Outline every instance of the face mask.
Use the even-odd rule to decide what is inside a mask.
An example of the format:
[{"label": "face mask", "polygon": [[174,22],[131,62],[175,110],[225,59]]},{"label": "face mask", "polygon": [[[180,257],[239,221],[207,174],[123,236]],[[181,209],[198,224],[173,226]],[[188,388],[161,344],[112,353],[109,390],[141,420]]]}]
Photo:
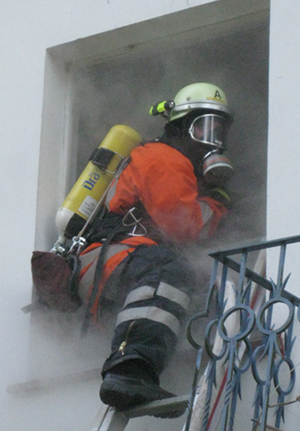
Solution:
[{"label": "face mask", "polygon": [[226,143],[229,126],[230,124],[226,118],[214,113],[208,113],[196,117],[191,124],[188,131],[193,140],[202,144],[207,145],[211,148],[216,148],[207,153],[203,159],[202,165],[202,169],[205,181],[209,184],[214,185],[219,185],[229,180],[233,173],[233,168],[231,162],[223,153],[226,147]]},{"label": "face mask", "polygon": [[212,113],[201,115],[194,119],[188,131],[192,139],[197,142],[219,148],[224,150],[225,148],[229,126],[227,119],[219,115]]}]

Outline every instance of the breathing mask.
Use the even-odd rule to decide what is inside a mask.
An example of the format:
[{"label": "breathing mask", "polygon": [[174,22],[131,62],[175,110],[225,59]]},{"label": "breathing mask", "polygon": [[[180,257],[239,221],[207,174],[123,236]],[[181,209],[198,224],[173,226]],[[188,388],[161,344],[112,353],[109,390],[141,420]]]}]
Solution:
[{"label": "breathing mask", "polygon": [[234,171],[230,161],[223,153],[226,147],[226,143],[229,126],[228,119],[220,115],[213,113],[208,113],[196,117],[192,122],[188,131],[191,138],[195,141],[210,147],[213,149],[205,155],[203,159],[203,173],[205,181],[210,184],[215,185],[222,184],[230,179]]}]

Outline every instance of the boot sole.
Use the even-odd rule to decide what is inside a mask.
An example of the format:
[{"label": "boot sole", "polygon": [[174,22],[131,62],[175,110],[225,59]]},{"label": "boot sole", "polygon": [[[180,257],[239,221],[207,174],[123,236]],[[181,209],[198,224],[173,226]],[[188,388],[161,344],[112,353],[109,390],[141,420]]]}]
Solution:
[{"label": "boot sole", "polygon": [[[127,377],[115,375],[106,375],[105,379],[100,388],[100,397],[103,403],[116,408],[117,410],[122,411],[127,410],[136,406],[154,401],[169,398],[177,396],[164,390],[158,386],[145,381],[141,379],[135,379]],[[181,416],[185,410],[181,409],[180,410],[167,413],[163,413],[153,416],[164,418],[173,418]]]}]

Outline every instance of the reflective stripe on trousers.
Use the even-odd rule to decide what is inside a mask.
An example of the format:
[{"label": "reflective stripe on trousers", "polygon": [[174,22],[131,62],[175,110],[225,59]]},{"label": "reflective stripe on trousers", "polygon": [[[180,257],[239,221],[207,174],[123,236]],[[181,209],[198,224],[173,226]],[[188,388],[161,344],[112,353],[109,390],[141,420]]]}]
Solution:
[{"label": "reflective stripe on trousers", "polygon": [[[190,302],[188,295],[176,288],[164,282],[160,282],[158,288],[156,289],[150,286],[141,286],[129,293],[124,304],[124,309],[118,315],[116,326],[126,321],[140,319],[142,318],[161,323],[167,326],[177,335],[178,335],[180,327],[180,320],[171,313],[155,306],[144,306],[134,307],[135,302],[152,299],[155,297],[161,297],[171,301],[187,310]],[[125,308],[130,304],[134,308]]]}]

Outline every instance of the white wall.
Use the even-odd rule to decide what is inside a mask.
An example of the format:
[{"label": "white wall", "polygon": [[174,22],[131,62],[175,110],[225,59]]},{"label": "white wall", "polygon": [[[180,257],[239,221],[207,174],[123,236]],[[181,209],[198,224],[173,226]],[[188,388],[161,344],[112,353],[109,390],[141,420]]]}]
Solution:
[{"label": "white wall", "polygon": [[[289,0],[285,2],[274,0],[271,4],[270,64],[269,103],[269,134],[268,157],[268,201],[267,208],[268,216],[267,230],[269,239],[299,235],[300,229],[300,219],[299,196],[300,172],[299,166],[300,158],[299,136],[300,124],[300,84],[299,65],[300,39],[299,35],[300,3],[295,0]],[[286,274],[292,273],[286,289],[299,297],[300,293],[299,285],[300,269],[299,261],[300,253],[300,248],[298,244],[287,247]],[[296,318],[295,332],[298,336],[293,351],[293,360],[296,367],[296,383],[295,388],[289,399],[294,401],[300,392],[299,364],[300,350],[300,325]],[[300,417],[298,403],[287,405],[285,415],[287,423],[280,427],[285,430],[298,429]],[[276,261],[271,252],[268,262],[269,273],[274,272]]]},{"label": "white wall", "polygon": [[[202,4],[209,1],[175,0],[130,1],[130,9],[124,0],[48,1],[35,1],[19,2],[13,0],[2,6],[0,15],[1,77],[0,131],[2,156],[0,173],[2,188],[1,211],[0,215],[2,236],[1,263],[1,346],[0,375],[1,384],[0,403],[1,427],[3,431],[22,429],[29,430],[82,430],[98,407],[96,394],[98,385],[80,385],[82,404],[71,390],[61,391],[51,392],[23,397],[6,395],[6,386],[27,379],[29,316],[21,313],[20,308],[31,301],[30,257],[34,246],[37,183],[43,91],[45,52],[47,48],[140,21]],[[299,158],[300,87],[299,64],[300,40],[298,26],[300,19],[300,6],[298,0],[271,0],[271,23],[269,137],[268,191],[268,239],[299,234],[300,216],[298,201],[300,179]],[[288,258],[293,275],[292,291],[299,294],[296,279],[299,274],[298,250],[294,249],[294,253]],[[286,415],[287,424],[286,429],[297,429],[296,421],[300,416],[294,409],[291,415]],[[294,396],[300,395],[300,387],[298,383]],[[73,414],[80,406],[83,410],[77,415]],[[299,356],[300,349],[297,344],[295,357]],[[54,418],[59,418],[59,425],[53,423]]]},{"label": "white wall", "polygon": [[299,65],[299,51],[300,45],[299,30],[297,26],[300,14],[300,7],[299,2],[292,0],[283,3],[278,1],[272,2],[271,12],[272,28],[277,30],[271,31],[270,46],[269,128],[269,159],[268,163],[269,181],[269,197],[268,212],[269,216],[268,231],[270,238],[299,234],[300,214],[297,204],[299,191],[299,137],[300,115],[300,103],[299,90],[300,86]]},{"label": "white wall", "polygon": [[[67,414],[63,415],[65,399],[60,391],[56,396],[56,403],[52,403],[53,398],[48,394],[25,397],[15,397],[6,394],[6,386],[26,379],[27,373],[29,326],[29,316],[22,313],[19,309],[31,301],[31,284],[30,263],[31,253],[34,247],[36,202],[40,135],[43,94],[45,51],[49,47],[151,18],[209,2],[201,0],[154,0],[150,1],[130,0],[130,8],[124,0],[50,1],[32,1],[21,2],[13,0],[1,6],[0,22],[1,72],[0,134],[1,150],[1,165],[0,174],[2,187],[1,210],[0,214],[2,243],[1,254],[1,344],[0,379],[1,383],[0,406],[1,427],[2,431],[19,429],[42,430],[82,430],[90,417],[89,407],[94,412],[99,402],[95,396],[95,405],[87,406],[84,395],[94,389],[81,387],[82,403],[82,414],[74,415],[74,411],[78,410],[79,401],[68,393]],[[60,422],[57,426],[52,422],[55,417],[60,417]]]}]

